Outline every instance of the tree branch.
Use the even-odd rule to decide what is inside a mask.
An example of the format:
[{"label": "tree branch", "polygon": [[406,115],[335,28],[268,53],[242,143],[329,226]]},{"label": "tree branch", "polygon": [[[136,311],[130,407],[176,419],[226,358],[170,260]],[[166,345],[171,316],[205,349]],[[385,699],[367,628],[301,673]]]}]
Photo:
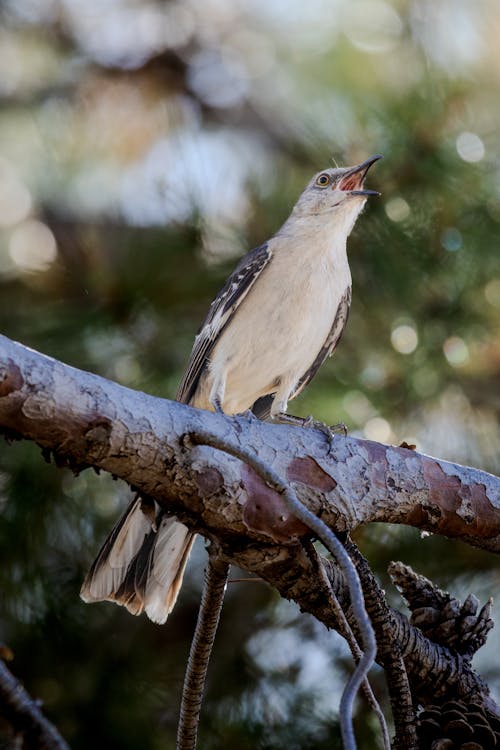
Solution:
[{"label": "tree branch", "polygon": [[56,728],[43,714],[37,702],[32,698],[19,681],[10,671],[0,658],[0,702],[1,712],[8,720],[16,732],[23,735],[24,747],[40,750],[69,750],[69,747]]},{"label": "tree branch", "polygon": [[[486,711],[500,719],[500,708],[490,696],[487,685],[471,667],[470,659],[428,639],[419,628],[411,625],[406,617],[388,605],[382,606],[381,597],[377,595],[378,584],[366,564],[361,576],[365,592],[365,604],[377,632],[379,644],[383,639],[385,646],[377,656],[377,662],[386,668],[384,651],[390,648],[391,643],[397,644],[398,650],[404,661],[415,702],[430,694],[435,702],[456,698],[467,702],[474,700],[481,703]],[[355,620],[348,608],[348,592],[340,572],[330,561],[323,560],[327,573],[342,607],[346,613],[350,625],[356,630]],[[325,617],[322,621],[329,627],[335,627],[335,618],[329,620],[325,612]],[[366,595],[371,588],[373,595]]]},{"label": "tree branch", "polygon": [[229,570],[229,565],[210,554],[197,622],[191,645],[184,681],[177,737],[177,750],[194,750],[196,744],[199,720],[208,667],[222,608]]},{"label": "tree branch", "polygon": [[[287,542],[307,531],[289,514],[276,493],[268,488],[249,467],[227,454],[202,446],[186,449],[184,435],[203,431],[243,446],[251,444],[260,458],[281,476],[295,483],[299,499],[330,527],[345,531],[373,521],[405,524],[450,537],[458,537],[481,548],[500,553],[500,479],[485,472],[422,455],[414,451],[338,435],[329,442],[321,431],[265,423],[243,416],[229,418],[137,392],[59,362],[0,336],[0,428],[7,436],[32,439],[76,471],[91,466],[107,470],[182,515],[187,525],[206,534],[245,543],[259,539]],[[265,500],[266,508],[256,509]]]}]

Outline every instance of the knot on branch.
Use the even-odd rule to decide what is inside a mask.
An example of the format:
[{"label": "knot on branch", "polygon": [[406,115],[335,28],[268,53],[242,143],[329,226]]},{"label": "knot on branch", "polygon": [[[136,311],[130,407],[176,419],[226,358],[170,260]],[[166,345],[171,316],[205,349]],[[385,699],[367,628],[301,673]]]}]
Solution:
[{"label": "knot on branch", "polygon": [[481,705],[474,703],[467,704],[460,701],[450,701],[442,705],[429,705],[418,716],[417,732],[420,750],[490,750],[500,747],[500,720],[486,712]]},{"label": "knot on branch", "polygon": [[20,368],[12,359],[8,358],[0,367],[0,397],[5,397],[16,391],[20,390],[24,383],[24,379]]},{"label": "knot on branch", "polygon": [[462,603],[447,592],[441,590],[425,577],[416,573],[409,567],[400,562],[390,563],[388,571],[393,583],[406,601],[411,611],[410,623],[419,628],[428,639],[457,653],[470,660],[474,654],[486,641],[488,633],[494,625],[491,615],[492,600],[488,600],[480,610],[478,599],[471,594]]}]

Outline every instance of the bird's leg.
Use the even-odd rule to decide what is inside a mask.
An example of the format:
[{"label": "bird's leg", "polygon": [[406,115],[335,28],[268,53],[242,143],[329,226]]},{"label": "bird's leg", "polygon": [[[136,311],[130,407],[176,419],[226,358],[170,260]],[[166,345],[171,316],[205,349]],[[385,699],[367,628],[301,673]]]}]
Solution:
[{"label": "bird's leg", "polygon": [[216,398],[210,400],[210,402],[213,407],[215,412],[219,414],[223,414],[224,413],[220,399],[216,397]]},{"label": "bird's leg", "polygon": [[226,380],[225,375],[215,381],[212,386],[209,397],[209,401],[215,412],[219,414],[223,414],[224,412],[222,404],[224,400]]}]

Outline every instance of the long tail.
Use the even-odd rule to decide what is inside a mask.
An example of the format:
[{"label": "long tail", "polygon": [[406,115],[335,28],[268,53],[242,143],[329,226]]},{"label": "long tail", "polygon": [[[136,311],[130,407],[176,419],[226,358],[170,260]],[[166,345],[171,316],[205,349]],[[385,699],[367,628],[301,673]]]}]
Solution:
[{"label": "long tail", "polygon": [[133,614],[139,614],[144,611],[153,622],[164,623],[175,604],[182,582],[184,571],[195,536],[174,517],[167,516],[155,501],[135,497],[102,546],[83,583],[80,594],[85,603],[108,600],[124,606]]}]

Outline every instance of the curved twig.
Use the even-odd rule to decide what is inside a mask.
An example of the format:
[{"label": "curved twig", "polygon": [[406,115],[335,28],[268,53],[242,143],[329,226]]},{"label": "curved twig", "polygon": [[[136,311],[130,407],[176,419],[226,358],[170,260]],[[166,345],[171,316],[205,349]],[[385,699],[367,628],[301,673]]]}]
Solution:
[{"label": "curved twig", "polygon": [[371,570],[369,565],[357,546],[349,537],[346,541],[346,547],[359,573],[365,595],[366,606],[370,613],[372,623],[377,634],[379,646],[379,661],[382,661],[387,678],[387,682],[394,720],[395,730],[394,750],[415,750],[418,746],[416,731],[416,718],[408,676],[402,654],[400,643],[396,640],[388,637],[387,623],[390,616],[390,609],[386,602],[384,594]]},{"label": "curved twig", "polygon": [[29,694],[20,682],[10,671],[0,658],[0,704],[3,714],[14,728],[18,732],[24,735],[26,747],[36,748],[40,750],[69,750],[69,747],[56,728],[43,714],[38,703]]},{"label": "curved twig", "polygon": [[374,663],[376,654],[376,642],[374,632],[365,608],[363,594],[358,574],[354,565],[344,547],[338,538],[324,522],[310,511],[299,501],[295,492],[277,473],[251,452],[220,437],[203,431],[197,431],[189,434],[192,443],[206,445],[230,454],[238,458],[253,468],[260,477],[273,489],[280,494],[291,513],[308,527],[325,545],[336,561],[342,571],[350,593],[351,607],[358,625],[364,650],[343,692],[339,708],[341,731],[345,750],[355,750],[356,745],[352,720],[352,712],[354,699],[369,670]]},{"label": "curved twig", "polygon": [[[321,562],[321,557],[318,558],[318,571],[325,584],[330,592],[331,604],[336,616],[338,620],[338,632],[346,641],[349,647],[354,660],[358,662],[362,653],[358,643],[335,592],[331,582]],[[379,703],[374,694],[368,678],[365,679],[362,684],[362,688],[368,703],[374,712],[379,722],[382,734],[384,750],[391,750],[391,746],[389,732],[386,720]]]},{"label": "curved twig", "polygon": [[226,588],[229,569],[229,565],[216,557],[210,556],[205,576],[204,586],[196,625],[192,641],[184,680],[176,745],[177,750],[195,750],[200,713],[209,661],[218,625]]}]

